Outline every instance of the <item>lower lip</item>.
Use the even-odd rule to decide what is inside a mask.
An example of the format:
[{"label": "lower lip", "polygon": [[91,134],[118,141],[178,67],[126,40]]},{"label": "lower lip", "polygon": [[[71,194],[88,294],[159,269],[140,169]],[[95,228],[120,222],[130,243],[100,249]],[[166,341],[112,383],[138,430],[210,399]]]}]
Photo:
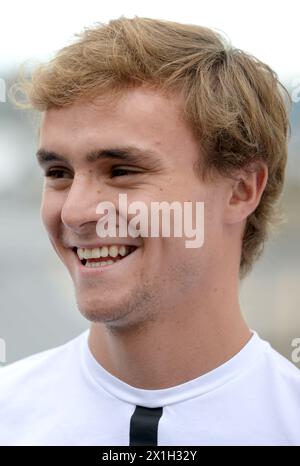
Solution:
[{"label": "lower lip", "polygon": [[135,256],[139,248],[138,248],[128,255],[117,261],[113,264],[103,266],[93,267],[88,267],[82,264],[77,254],[78,253],[74,253],[76,257],[79,272],[84,276],[92,276],[101,274],[109,271],[116,270],[116,271],[125,267],[126,268],[129,264],[129,260],[133,258],[130,256]]}]

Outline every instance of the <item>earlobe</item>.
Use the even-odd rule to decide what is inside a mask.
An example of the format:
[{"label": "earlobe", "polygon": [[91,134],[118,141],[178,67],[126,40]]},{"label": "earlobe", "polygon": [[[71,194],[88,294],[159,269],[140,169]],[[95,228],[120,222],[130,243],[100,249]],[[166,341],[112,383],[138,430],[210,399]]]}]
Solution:
[{"label": "earlobe", "polygon": [[266,164],[262,162],[255,162],[246,170],[240,171],[237,176],[232,180],[230,193],[226,210],[226,222],[231,224],[243,221],[257,208],[266,185],[268,177],[268,170]]}]

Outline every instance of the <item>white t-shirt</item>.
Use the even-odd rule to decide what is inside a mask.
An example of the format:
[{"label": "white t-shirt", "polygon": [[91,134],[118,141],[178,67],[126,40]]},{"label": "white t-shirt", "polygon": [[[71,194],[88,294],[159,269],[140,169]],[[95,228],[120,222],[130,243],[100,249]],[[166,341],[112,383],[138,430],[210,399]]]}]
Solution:
[{"label": "white t-shirt", "polygon": [[254,332],[248,343],[233,358],[210,372],[188,382],[168,389],[152,390],[139,389],[125,383],[108,372],[95,360],[88,347],[88,330],[65,345],[34,355],[0,369],[0,445],[101,445],[105,446],[152,445],[177,445],[300,445],[300,371]]}]

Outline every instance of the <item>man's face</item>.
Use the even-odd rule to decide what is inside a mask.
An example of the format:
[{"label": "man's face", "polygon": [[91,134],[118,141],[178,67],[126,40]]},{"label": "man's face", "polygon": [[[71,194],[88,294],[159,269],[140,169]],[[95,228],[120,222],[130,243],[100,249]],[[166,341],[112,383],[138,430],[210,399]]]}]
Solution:
[{"label": "man's face", "polygon": [[[125,92],[116,103],[81,101],[67,108],[47,110],[44,115],[41,128],[39,153],[44,155],[42,165],[46,174],[42,204],[42,219],[54,248],[69,271],[73,280],[79,309],[90,320],[102,322],[115,327],[124,327],[144,321],[148,321],[185,303],[187,296],[198,296],[209,282],[222,251],[222,217],[225,185],[220,177],[214,182],[202,182],[193,168],[199,157],[199,145],[188,126],[180,118],[181,108],[179,98],[168,98],[157,92],[140,88]],[[149,208],[152,201],[205,202],[205,239],[202,248],[185,248],[185,238],[148,237],[138,238],[101,238],[97,235],[96,225],[100,215],[95,212],[99,202],[108,201],[114,204],[118,213],[118,195],[127,194],[128,205],[134,201],[143,201]],[[125,257],[118,256],[113,264],[100,267],[88,267],[78,258],[78,248],[91,249],[111,245],[135,246],[134,251]],[[122,149],[139,148],[130,159],[126,160]],[[101,149],[101,156],[86,158],[87,154],[99,153]],[[57,154],[64,159],[56,159],[52,154]]]}]

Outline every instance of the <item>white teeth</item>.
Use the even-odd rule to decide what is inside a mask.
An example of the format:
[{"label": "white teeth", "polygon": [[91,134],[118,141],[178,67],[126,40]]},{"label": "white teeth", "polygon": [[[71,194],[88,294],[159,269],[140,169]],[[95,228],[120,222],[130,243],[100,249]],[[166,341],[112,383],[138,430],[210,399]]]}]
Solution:
[{"label": "white teeth", "polygon": [[93,268],[102,267],[109,265],[115,264],[114,263],[114,261],[110,260],[106,260],[108,261],[92,262],[88,262],[84,265],[87,267]]},{"label": "white teeth", "polygon": [[109,256],[113,258],[115,258],[119,255],[123,257],[129,254],[129,250],[130,250],[129,246],[121,245],[122,246],[113,245],[109,247],[105,246],[98,248],[77,248],[77,254],[80,260],[86,259],[96,259],[102,257],[104,258]]},{"label": "white teeth", "polygon": [[109,249],[109,255],[112,257],[117,257],[118,253],[118,247],[116,246],[110,246]]},{"label": "white teeth", "polygon": [[84,249],[84,257],[85,259],[89,259],[92,258],[92,249]]},{"label": "white teeth", "polygon": [[104,246],[101,248],[101,257],[107,257],[108,255],[108,247]]},{"label": "white teeth", "polygon": [[93,248],[92,251],[92,258],[97,258],[101,257],[101,254],[100,250],[101,252],[100,248]]},{"label": "white teeth", "polygon": [[78,248],[77,251],[78,256],[80,260],[83,260],[84,258],[84,250],[82,248]]},{"label": "white teeth", "polygon": [[125,256],[126,252],[126,248],[125,246],[121,246],[120,248],[119,246],[119,253],[121,256]]}]

